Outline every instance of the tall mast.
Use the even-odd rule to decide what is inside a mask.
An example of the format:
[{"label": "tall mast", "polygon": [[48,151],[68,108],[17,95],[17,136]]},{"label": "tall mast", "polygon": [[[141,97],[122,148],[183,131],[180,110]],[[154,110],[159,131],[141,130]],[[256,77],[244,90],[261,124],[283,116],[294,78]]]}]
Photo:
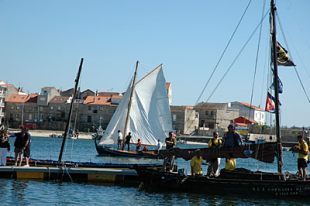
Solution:
[{"label": "tall mast", "polygon": [[73,102],[74,102],[76,96],[78,84],[80,76],[81,70],[82,70],[83,58],[81,58],[81,60],[77,76],[75,80],[75,86],[74,93],[70,106],[69,114],[68,116],[67,123],[64,136],[63,139],[63,140],[60,153],[59,156],[58,162],[60,163],[62,160],[63,151],[67,137],[67,135],[71,119],[72,115]]},{"label": "tall mast", "polygon": [[275,8],[274,0],[271,0],[271,23],[270,21],[271,27],[272,42],[271,51],[272,55],[273,63],[273,70],[275,94],[275,107],[276,127],[277,147],[278,151],[277,152],[278,172],[280,174],[282,173],[283,159],[282,147],[281,132],[280,128],[279,107],[279,97],[278,76],[278,68],[277,61],[278,57],[277,56],[277,46],[276,31],[275,14],[276,6]]},{"label": "tall mast", "polygon": [[[136,62],[136,67],[133,80],[131,89],[131,93],[129,99],[128,109],[126,119],[124,131],[124,136],[126,136],[127,132],[127,127],[130,111],[131,110],[132,98],[134,90],[136,78],[137,72],[139,61]],[[124,141],[123,144],[122,148],[124,148]],[[125,141],[125,138],[122,139]]]}]

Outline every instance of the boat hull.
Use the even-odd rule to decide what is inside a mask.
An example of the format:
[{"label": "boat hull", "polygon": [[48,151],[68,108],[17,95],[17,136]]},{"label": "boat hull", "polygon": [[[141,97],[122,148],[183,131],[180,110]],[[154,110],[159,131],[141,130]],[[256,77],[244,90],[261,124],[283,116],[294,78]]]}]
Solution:
[{"label": "boat hull", "polygon": [[294,196],[310,196],[310,181],[300,181],[294,178],[290,179],[285,179],[284,176],[280,176],[276,174],[266,173],[259,175],[259,173],[255,174],[249,174],[245,175],[245,178],[240,178],[238,173],[236,177],[233,173],[231,176],[210,178],[206,176],[196,177],[185,175],[181,172],[177,173],[170,173],[157,170],[139,168],[135,168],[145,188],[151,188],[163,190],[211,194],[236,194],[254,196],[269,196],[273,197]]}]

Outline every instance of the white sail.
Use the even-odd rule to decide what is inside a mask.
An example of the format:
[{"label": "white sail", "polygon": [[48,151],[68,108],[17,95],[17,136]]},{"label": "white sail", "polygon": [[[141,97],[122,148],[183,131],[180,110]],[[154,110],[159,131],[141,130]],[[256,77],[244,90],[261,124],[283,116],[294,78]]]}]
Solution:
[{"label": "white sail", "polygon": [[[139,138],[142,144],[153,145],[157,145],[157,139],[160,139],[162,143],[164,143],[169,131],[173,130],[172,129],[171,115],[168,96],[166,88],[166,81],[163,73],[162,66],[160,66],[154,70],[135,84],[135,86],[132,98],[132,103],[127,128],[127,132],[131,132],[132,136],[131,143],[137,143]],[[127,113],[131,88],[129,87],[124,95],[121,102],[113,116],[106,130],[104,135],[99,143],[100,145],[107,144],[116,144],[118,135],[117,131],[120,130],[124,132]]]}]

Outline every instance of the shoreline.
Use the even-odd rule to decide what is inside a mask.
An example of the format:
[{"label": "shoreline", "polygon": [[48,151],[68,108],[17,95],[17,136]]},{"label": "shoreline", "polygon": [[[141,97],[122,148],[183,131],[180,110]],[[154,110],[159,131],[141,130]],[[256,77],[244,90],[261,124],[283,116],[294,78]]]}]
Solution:
[{"label": "shoreline", "polygon": [[[49,136],[52,134],[59,135],[61,135],[65,132],[63,131],[45,130],[29,130],[30,135],[34,137],[42,137],[53,138]],[[90,135],[94,133],[90,133],[80,132],[78,139],[87,139],[92,140],[92,135]],[[16,133],[20,132],[20,129],[17,129],[9,128],[10,133]]]}]

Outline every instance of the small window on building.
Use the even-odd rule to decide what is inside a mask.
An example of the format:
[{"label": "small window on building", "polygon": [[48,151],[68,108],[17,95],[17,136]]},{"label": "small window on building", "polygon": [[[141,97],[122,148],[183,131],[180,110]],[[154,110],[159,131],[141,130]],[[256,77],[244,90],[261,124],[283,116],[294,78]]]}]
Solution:
[{"label": "small window on building", "polygon": [[32,111],[32,106],[29,106],[29,111]]},{"label": "small window on building", "polygon": [[103,106],[100,106],[99,109],[101,111],[103,111]]},{"label": "small window on building", "polygon": [[12,107],[9,109],[14,110],[14,106],[10,106]]},{"label": "small window on building", "polygon": [[61,109],[60,105],[57,109],[59,112]]},{"label": "small window on building", "polygon": [[91,106],[88,106],[88,110],[91,110]]},{"label": "small window on building", "polygon": [[92,117],[91,116],[87,116],[87,122],[90,123],[92,122]]},{"label": "small window on building", "polygon": [[40,107],[40,111],[42,112],[43,111],[43,107]]},{"label": "small window on building", "polygon": [[214,115],[214,111],[211,111],[211,115]]},{"label": "small window on building", "polygon": [[173,122],[175,122],[177,118],[177,115],[175,114],[173,114]]},{"label": "small window on building", "polygon": [[50,110],[53,110],[53,106],[52,107],[51,105]]},{"label": "small window on building", "polygon": [[34,108],[34,111],[37,111],[38,109],[36,105]]},{"label": "small window on building", "polygon": [[208,111],[205,111],[205,115],[208,115]]},{"label": "small window on building", "polygon": [[229,117],[230,113],[229,115],[229,112],[226,112],[226,116]]},{"label": "small window on building", "polygon": [[29,118],[27,119],[32,120],[32,114],[29,114]]},{"label": "small window on building", "polygon": [[19,118],[19,114],[15,114],[15,118]]}]

